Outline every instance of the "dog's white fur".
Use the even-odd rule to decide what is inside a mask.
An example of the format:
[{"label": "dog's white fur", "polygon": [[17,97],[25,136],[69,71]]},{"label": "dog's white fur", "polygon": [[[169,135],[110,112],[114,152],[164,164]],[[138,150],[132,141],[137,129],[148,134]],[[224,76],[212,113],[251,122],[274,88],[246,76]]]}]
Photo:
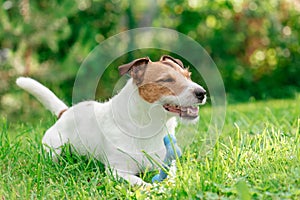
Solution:
[{"label": "dog's white fur", "polygon": [[83,155],[90,155],[101,161],[112,170],[114,175],[126,179],[132,184],[147,184],[135,175],[141,172],[146,168],[151,169],[154,167],[142,151],[144,151],[154,158],[159,158],[162,160],[165,154],[165,148],[163,142],[163,137],[167,134],[175,134],[175,130],[177,123],[176,119],[173,114],[168,112],[161,106],[161,102],[175,103],[179,101],[185,105],[191,105],[196,103],[196,98],[191,93],[192,89],[202,87],[190,80],[186,80],[187,87],[181,94],[176,97],[172,96],[164,96],[154,103],[150,103],[144,100],[139,94],[138,88],[133,79],[129,79],[125,86],[120,92],[107,102],[103,103],[99,103],[94,101],[87,101],[79,103],[69,108],[60,100],[47,88],[31,78],[20,77],[16,80],[17,85],[24,89],[36,97],[48,109],[58,117],[61,111],[67,109],[52,127],[47,130],[42,141],[48,151],[51,149],[56,153],[51,156],[60,155],[63,144],[70,143],[76,152]]}]

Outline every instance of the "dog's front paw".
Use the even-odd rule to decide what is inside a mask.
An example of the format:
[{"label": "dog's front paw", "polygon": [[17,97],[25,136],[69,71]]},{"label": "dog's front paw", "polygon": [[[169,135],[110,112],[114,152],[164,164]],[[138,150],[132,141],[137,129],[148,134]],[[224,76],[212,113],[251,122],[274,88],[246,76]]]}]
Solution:
[{"label": "dog's front paw", "polygon": [[144,182],[141,187],[141,189],[149,191],[153,186],[152,184],[145,182]]},{"label": "dog's front paw", "polygon": [[138,187],[135,191],[137,196],[147,193],[149,193],[153,187],[153,185],[149,183],[144,182],[143,184]]}]

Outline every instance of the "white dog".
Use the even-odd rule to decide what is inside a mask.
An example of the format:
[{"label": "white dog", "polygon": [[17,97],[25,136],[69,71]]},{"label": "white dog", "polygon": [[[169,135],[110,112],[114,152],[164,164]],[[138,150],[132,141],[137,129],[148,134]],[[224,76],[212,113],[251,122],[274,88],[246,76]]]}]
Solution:
[{"label": "white dog", "polygon": [[17,85],[24,89],[33,95],[48,109],[55,114],[58,118],[57,122],[50,128],[46,132],[42,141],[45,146],[47,151],[56,152],[52,154],[53,158],[61,153],[61,148],[64,144],[69,143],[75,151],[80,154],[92,156],[104,163],[106,167],[112,170],[114,175],[125,179],[132,184],[137,184],[142,185],[147,184],[136,175],[146,169],[151,169],[154,167],[151,161],[145,154],[145,152],[154,158],[164,159],[165,149],[163,142],[163,137],[168,134],[175,134],[175,129],[177,124],[176,117],[189,121],[194,121],[198,120],[198,105],[206,103],[206,91],[199,85],[191,81],[190,77],[191,73],[185,68],[180,60],[167,56],[162,56],[159,62],[152,62],[148,57],[135,60],[130,63],[120,66],[119,71],[121,75],[128,73],[131,77],[120,92],[107,102],[103,103],[92,101],[85,101],[77,104],[69,108],[48,89],[33,79],[21,77],[17,79]]}]

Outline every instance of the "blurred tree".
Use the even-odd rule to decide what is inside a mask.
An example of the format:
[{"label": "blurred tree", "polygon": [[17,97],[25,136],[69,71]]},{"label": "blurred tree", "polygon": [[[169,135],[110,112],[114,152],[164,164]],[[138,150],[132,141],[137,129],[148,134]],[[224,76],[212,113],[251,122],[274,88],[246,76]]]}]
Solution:
[{"label": "blurred tree", "polygon": [[300,16],[300,1],[274,0],[261,1],[257,0],[246,0],[242,1],[226,0],[211,1],[207,0],[198,1],[194,0],[183,1],[170,1],[160,4],[162,12],[167,14],[161,16],[166,20],[156,19],[155,25],[166,25],[165,21],[172,20],[172,23],[168,23],[170,28],[174,28],[183,33],[188,35],[200,43],[208,52],[216,63],[220,70],[231,98],[237,100],[248,100],[251,96],[258,99],[271,98],[280,98],[293,95],[300,87],[300,79],[298,78],[300,74],[300,59],[299,55],[300,51],[300,28],[299,24]]},{"label": "blurred tree", "polygon": [[[119,24],[119,18],[122,14],[120,8],[129,5],[121,3],[114,3],[111,1],[100,0],[96,1],[89,0],[71,1],[49,1],[45,0],[35,1],[24,0],[18,1],[5,0],[7,1],[0,1],[0,48],[1,57],[0,64],[1,69],[0,78],[0,108],[7,109],[7,105],[12,104],[12,91],[14,91],[14,85],[15,77],[19,75],[29,75],[34,77],[41,76],[50,88],[55,87],[55,91],[63,98],[71,102],[72,87],[77,70],[83,60],[94,47],[101,41],[117,32],[116,24]],[[60,90],[66,90],[64,93]]]},{"label": "blurred tree", "polygon": [[[191,37],[204,47],[216,63],[224,79],[229,98],[234,101],[246,101],[253,97],[257,99],[289,97],[299,91],[300,85],[300,22],[300,2],[287,0],[218,0],[214,1],[206,0],[167,0],[161,1],[151,0],[147,1],[127,0],[80,0],[72,1],[68,0],[60,1],[56,0],[50,1],[44,0],[36,1],[22,0],[18,1],[8,0],[0,0],[0,108],[7,109],[9,104],[17,105],[15,96],[14,81],[15,77],[21,74],[40,78],[61,97],[70,102],[73,83],[78,69],[83,60],[94,47],[107,38],[122,31],[142,26],[154,26],[175,29]],[[100,83],[101,87],[98,91],[98,95],[108,97],[118,78],[116,67],[107,69]],[[113,63],[114,66],[131,60],[135,57],[149,55],[158,59],[162,51],[152,49],[132,52]],[[194,79],[200,79],[200,75],[194,74]]]}]

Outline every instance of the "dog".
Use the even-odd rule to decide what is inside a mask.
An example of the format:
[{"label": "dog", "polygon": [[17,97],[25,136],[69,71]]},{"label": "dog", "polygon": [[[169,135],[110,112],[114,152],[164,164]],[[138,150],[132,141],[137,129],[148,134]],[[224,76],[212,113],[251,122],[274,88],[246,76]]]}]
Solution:
[{"label": "dog", "polygon": [[122,65],[118,67],[120,75],[130,74],[130,78],[120,92],[108,101],[103,103],[92,101],[85,101],[69,107],[64,103],[47,88],[38,82],[30,78],[20,77],[16,80],[17,85],[33,95],[49,110],[58,117],[56,123],[45,132],[42,142],[46,150],[51,153],[54,160],[61,154],[62,146],[69,143],[72,149],[81,155],[87,155],[95,158],[105,164],[106,168],[116,177],[126,179],[131,185],[146,185],[148,184],[136,175],[146,169],[151,170],[155,167],[152,160],[149,157],[162,160],[166,152],[163,142],[164,136],[168,134],[175,134],[175,129],[177,125],[177,120],[180,119],[191,122],[196,122],[198,118],[199,105],[205,104],[206,100],[206,92],[204,88],[191,80],[191,73],[186,69],[181,61],[165,54],[159,61],[153,62],[147,57],[137,59],[127,64]]}]

